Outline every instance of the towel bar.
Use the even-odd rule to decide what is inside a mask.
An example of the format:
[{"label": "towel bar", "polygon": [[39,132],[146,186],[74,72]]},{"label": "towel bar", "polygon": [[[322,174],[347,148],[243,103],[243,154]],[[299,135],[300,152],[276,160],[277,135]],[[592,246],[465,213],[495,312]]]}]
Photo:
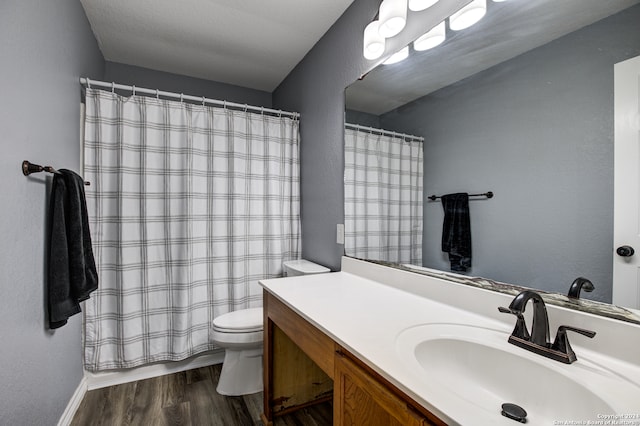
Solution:
[{"label": "towel bar", "polygon": [[[491,191],[489,191],[485,193],[475,194],[469,194],[470,197],[475,196],[485,196],[489,199],[493,197],[494,195],[495,194]],[[433,201],[434,201],[439,198],[441,198],[441,196],[432,195],[426,198],[428,198],[429,199]]]},{"label": "towel bar", "polygon": [[[56,174],[60,174],[57,170],[51,166],[43,166],[36,164],[30,162],[26,160],[24,160],[21,167],[24,175],[28,176],[33,173],[46,172]],[[90,185],[90,182],[85,181],[84,183],[86,186]]]}]

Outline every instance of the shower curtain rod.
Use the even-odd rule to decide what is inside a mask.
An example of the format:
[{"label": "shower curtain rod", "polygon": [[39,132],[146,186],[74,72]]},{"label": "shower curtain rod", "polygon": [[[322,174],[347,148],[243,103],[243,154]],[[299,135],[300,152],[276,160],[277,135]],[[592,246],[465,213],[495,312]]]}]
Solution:
[{"label": "shower curtain rod", "polygon": [[370,132],[374,132],[394,137],[400,137],[406,139],[410,139],[422,142],[424,141],[424,138],[422,137],[401,133],[391,131],[382,129],[364,126],[345,122],[345,126],[357,130],[361,130]]},{"label": "shower curtain rod", "polygon": [[206,103],[224,107],[229,107],[263,113],[267,113],[280,116],[287,116],[293,118],[299,118],[300,114],[296,112],[290,112],[268,108],[252,106],[247,104],[242,104],[231,102],[211,99],[203,96],[199,97],[180,93],[170,92],[154,89],[143,88],[132,86],[95,80],[91,80],[88,78],[80,78],[80,84],[88,88],[95,86],[103,88],[111,89],[112,93],[116,89],[120,90],[131,91],[134,96],[137,92],[151,95],[167,97],[183,100],[195,101],[200,102],[204,105]]}]

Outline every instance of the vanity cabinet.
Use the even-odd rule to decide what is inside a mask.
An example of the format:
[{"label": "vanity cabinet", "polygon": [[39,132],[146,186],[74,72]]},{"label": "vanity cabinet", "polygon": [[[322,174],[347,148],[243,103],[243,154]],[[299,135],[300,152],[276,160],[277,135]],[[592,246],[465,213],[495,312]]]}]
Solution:
[{"label": "vanity cabinet", "polygon": [[333,424],[338,425],[397,426],[446,425],[442,421],[422,407],[345,349],[266,290],[264,296],[265,327],[264,340],[264,411],[262,418],[264,425],[271,425],[274,417],[320,402],[333,401]]},{"label": "vanity cabinet", "polygon": [[418,426],[438,424],[432,422],[424,415],[416,411],[402,396],[398,395],[382,384],[379,380],[349,357],[337,352],[335,362],[334,391],[334,425],[391,426]]}]

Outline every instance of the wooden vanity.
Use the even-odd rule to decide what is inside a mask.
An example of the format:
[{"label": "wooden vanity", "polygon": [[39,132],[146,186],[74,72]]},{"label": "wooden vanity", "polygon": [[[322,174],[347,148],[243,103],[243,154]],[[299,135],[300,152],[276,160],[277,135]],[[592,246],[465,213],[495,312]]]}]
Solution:
[{"label": "wooden vanity", "polygon": [[431,425],[446,425],[442,421],[381,376],[352,354],[269,292],[264,289],[264,411],[262,418],[264,425],[272,425],[273,418],[311,405],[328,401],[333,401],[333,425],[400,425],[404,426]]},{"label": "wooden vanity", "polygon": [[[509,344],[507,340],[513,329],[513,319],[499,312],[497,306],[508,306],[514,297],[502,293],[344,257],[341,272],[262,280],[264,312],[264,425],[271,425],[277,417],[316,404],[331,405],[334,425],[407,425],[486,424],[510,426],[514,422],[500,414],[503,402],[525,400],[531,424],[549,424],[558,419],[596,419],[605,412],[637,413],[640,394],[640,356],[636,348],[640,332],[640,325],[588,314],[547,304],[553,330],[563,323],[598,331],[597,339],[575,337],[573,344],[579,359],[569,366],[535,355]],[[433,353],[443,355],[430,360],[416,349],[421,342],[448,340],[452,333],[461,333],[468,327],[483,331],[489,352],[480,350],[472,364],[466,355],[449,362],[444,350],[436,349]],[[482,375],[466,374],[475,371],[491,371],[496,368],[510,377],[515,377],[522,365],[546,375],[545,386],[520,388],[499,387],[508,380],[490,380]],[[591,404],[567,403],[561,398],[572,394],[561,389],[575,389],[600,402]],[[506,359],[521,359],[522,364],[495,364],[494,354]],[[463,333],[455,342],[469,342],[475,350],[475,340]],[[425,367],[425,361],[432,367],[434,362],[453,375]],[[441,330],[441,326],[455,326],[457,331]],[[548,395],[559,391],[558,398]],[[544,404],[533,404],[537,400],[544,400]]]}]

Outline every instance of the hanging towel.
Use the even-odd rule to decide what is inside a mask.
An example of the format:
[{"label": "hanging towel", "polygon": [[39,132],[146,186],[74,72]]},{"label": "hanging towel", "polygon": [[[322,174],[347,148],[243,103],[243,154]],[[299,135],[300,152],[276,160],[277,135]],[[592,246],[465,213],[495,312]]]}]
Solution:
[{"label": "hanging towel", "polygon": [[444,211],[444,216],[442,238],[442,251],[449,253],[450,266],[452,271],[466,271],[471,265],[471,236],[469,206],[469,197],[467,193],[455,193],[453,194],[442,195],[441,199]]},{"label": "hanging towel", "polygon": [[91,241],[84,189],[84,180],[73,171],[62,169],[53,176],[52,191],[50,203],[50,225],[51,233],[50,237],[48,279],[48,297],[49,325],[51,329],[58,328],[66,324],[69,317],[80,312],[80,302],[89,298],[89,294],[98,288],[98,281]]}]

